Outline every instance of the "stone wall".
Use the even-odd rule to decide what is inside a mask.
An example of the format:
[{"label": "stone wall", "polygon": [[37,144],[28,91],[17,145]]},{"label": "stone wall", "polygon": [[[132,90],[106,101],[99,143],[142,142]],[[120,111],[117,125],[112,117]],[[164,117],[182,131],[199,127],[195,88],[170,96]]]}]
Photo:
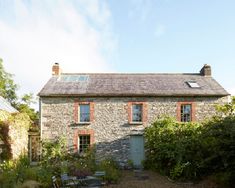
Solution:
[{"label": "stone wall", "polygon": [[19,130],[15,128],[15,127],[11,125],[9,131],[9,135],[11,139],[11,144],[12,158],[14,159],[18,158],[21,154],[28,154],[28,130],[26,129]]},{"label": "stone wall", "polygon": [[22,153],[27,154],[28,148],[28,130],[31,122],[29,117],[25,114],[17,113],[11,114],[7,112],[3,111],[0,110],[0,157],[0,161],[2,160],[9,159],[13,158],[14,159],[18,158]]},{"label": "stone wall", "polygon": [[[100,97],[94,98],[88,98],[84,97],[80,98],[41,98],[41,139],[54,139],[60,136],[64,136],[68,138],[68,148],[74,151],[76,144],[79,131],[90,131],[94,133],[93,140],[96,147],[97,159],[113,156],[117,161],[126,163],[129,158],[130,148],[129,140],[130,135],[143,132],[144,128],[151,125],[157,118],[163,115],[173,116],[177,118],[177,105],[181,102],[187,101],[188,102],[193,102],[195,107],[195,121],[201,121],[214,115],[215,115],[215,104],[222,104],[228,101],[227,97],[222,98],[214,97],[192,97],[188,98],[172,97],[150,97],[146,98],[142,97],[138,98],[115,97],[105,98]],[[76,122],[76,102],[91,102],[94,106],[94,120],[89,123],[91,124],[80,124]],[[146,121],[141,124],[131,124],[128,120],[128,104],[131,102],[143,102],[145,105],[145,116]]]}]

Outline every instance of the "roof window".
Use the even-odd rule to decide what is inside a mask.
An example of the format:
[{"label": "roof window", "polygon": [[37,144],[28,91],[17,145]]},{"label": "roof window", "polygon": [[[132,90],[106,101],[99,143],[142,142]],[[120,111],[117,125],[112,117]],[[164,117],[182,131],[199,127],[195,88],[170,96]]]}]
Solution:
[{"label": "roof window", "polygon": [[194,88],[200,88],[199,84],[195,81],[187,81],[187,85],[188,83],[189,87]]},{"label": "roof window", "polygon": [[84,82],[88,80],[89,76],[87,75],[61,75],[59,79],[61,80],[59,81],[70,82]]}]

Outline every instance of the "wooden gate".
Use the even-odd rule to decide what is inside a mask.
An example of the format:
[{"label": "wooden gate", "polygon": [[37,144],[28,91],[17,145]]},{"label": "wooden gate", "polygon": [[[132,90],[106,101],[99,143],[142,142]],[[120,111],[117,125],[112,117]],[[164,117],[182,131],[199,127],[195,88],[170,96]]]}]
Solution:
[{"label": "wooden gate", "polygon": [[41,147],[40,136],[38,132],[29,132],[29,154],[30,162],[31,164],[35,164],[40,161]]}]

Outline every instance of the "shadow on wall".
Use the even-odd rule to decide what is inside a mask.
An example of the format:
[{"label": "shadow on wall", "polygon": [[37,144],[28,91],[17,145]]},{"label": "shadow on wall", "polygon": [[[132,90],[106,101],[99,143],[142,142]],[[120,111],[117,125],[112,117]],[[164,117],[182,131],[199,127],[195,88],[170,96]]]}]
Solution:
[{"label": "shadow on wall", "polygon": [[[96,155],[96,161],[98,162],[102,160],[111,158],[115,160],[120,166],[126,166],[128,163],[129,158],[130,160],[130,137],[128,134],[127,136],[117,139],[110,141],[104,142],[100,142],[94,143],[95,147]],[[69,148],[69,152],[72,153],[76,152],[74,144],[70,144]]]},{"label": "shadow on wall", "polygon": [[11,159],[12,157],[12,151],[10,138],[9,133],[9,126],[8,124],[4,122],[0,122],[1,123],[0,128],[0,161],[7,160]]},{"label": "shadow on wall", "polygon": [[130,160],[130,136],[126,136],[112,141],[106,142],[100,142],[96,143],[96,157],[97,161],[100,161],[106,158],[112,158],[121,166],[126,166],[128,163],[129,158]]},{"label": "shadow on wall", "polygon": [[[96,157],[96,161],[98,162],[105,159],[111,158],[117,162],[120,166],[120,167],[124,167],[129,166],[130,161],[132,161],[139,166],[141,166],[141,163],[144,159],[144,144],[143,133],[137,132],[133,132],[133,134],[127,135],[123,137],[119,138],[115,138],[109,137],[109,141],[103,142],[99,142],[95,143]],[[73,145],[70,145],[70,151],[75,152],[74,147]]]}]

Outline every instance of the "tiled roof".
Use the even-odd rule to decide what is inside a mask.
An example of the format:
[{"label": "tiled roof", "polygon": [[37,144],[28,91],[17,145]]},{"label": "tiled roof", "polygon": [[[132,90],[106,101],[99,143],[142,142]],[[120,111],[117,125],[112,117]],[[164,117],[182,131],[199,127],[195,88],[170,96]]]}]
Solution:
[{"label": "tiled roof", "polygon": [[15,108],[11,106],[11,105],[7,100],[0,96],[0,110],[4,110],[10,113],[13,113],[18,112]]},{"label": "tiled roof", "polygon": [[[224,96],[229,95],[228,92],[211,77],[209,76],[204,76],[200,74],[151,74],[153,73],[145,74],[129,74],[107,73],[94,73],[86,74],[88,73],[80,73],[76,74],[62,74],[59,76],[52,76],[50,80],[46,84],[40,92],[38,96]],[[193,88],[186,82],[191,81],[196,82],[200,87]]]}]

